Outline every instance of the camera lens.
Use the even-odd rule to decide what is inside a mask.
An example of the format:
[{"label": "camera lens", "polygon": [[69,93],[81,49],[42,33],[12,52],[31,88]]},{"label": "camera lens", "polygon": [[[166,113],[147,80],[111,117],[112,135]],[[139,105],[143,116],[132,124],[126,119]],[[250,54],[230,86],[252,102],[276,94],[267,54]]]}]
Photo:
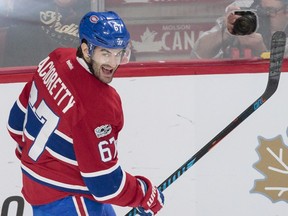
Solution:
[{"label": "camera lens", "polygon": [[253,12],[249,11],[238,11],[234,13],[237,15],[242,15],[235,21],[234,26],[232,32],[232,34],[239,35],[248,35],[254,32],[256,32],[255,31],[257,27],[257,20],[256,16]]}]

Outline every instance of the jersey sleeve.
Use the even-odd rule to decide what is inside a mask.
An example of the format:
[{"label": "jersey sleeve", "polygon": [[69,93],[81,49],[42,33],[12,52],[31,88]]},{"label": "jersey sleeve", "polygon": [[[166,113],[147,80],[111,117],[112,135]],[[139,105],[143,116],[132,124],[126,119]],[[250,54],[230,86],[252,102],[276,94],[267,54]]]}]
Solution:
[{"label": "jersey sleeve", "polygon": [[7,126],[8,131],[11,137],[15,140],[17,144],[16,154],[19,158],[21,155],[22,150],[24,143],[24,139],[23,141],[24,135],[24,129],[25,117],[27,110],[28,102],[29,98],[29,94],[31,87],[31,83],[33,82],[28,82],[24,87],[21,93],[16,101],[12,107],[9,114]]},{"label": "jersey sleeve", "polygon": [[[120,128],[118,127],[119,123],[114,120],[101,119],[103,118],[100,114],[95,116],[86,114],[73,128],[73,140],[75,153],[77,158],[78,164],[82,177],[90,192],[97,201],[105,203],[109,203],[121,206],[125,206],[138,207],[144,196],[141,186],[135,177],[124,171],[118,161],[117,142],[118,135]],[[102,115],[107,116],[112,116],[116,113],[106,113],[107,111],[102,110]],[[102,120],[94,120],[98,118]],[[94,122],[97,122],[95,126]]]}]

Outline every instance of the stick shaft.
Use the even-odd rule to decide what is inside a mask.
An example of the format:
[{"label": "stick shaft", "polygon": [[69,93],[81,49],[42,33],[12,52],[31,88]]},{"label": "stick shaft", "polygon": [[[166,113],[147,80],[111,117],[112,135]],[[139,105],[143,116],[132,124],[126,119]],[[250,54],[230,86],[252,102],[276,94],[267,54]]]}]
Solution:
[{"label": "stick shaft", "polygon": [[[158,186],[159,191],[163,191],[178,179],[182,175],[189,169],[201,158],[217,144],[232,131],[253,113],[267,101],[276,91],[279,83],[281,70],[285,48],[286,40],[286,36],[284,32],[278,31],[273,34],[271,42],[271,48],[270,61],[268,82],[265,90],[263,94],[228,125],[203,147],[165,180]],[[133,216],[137,214],[137,209],[133,208],[124,216]]]}]

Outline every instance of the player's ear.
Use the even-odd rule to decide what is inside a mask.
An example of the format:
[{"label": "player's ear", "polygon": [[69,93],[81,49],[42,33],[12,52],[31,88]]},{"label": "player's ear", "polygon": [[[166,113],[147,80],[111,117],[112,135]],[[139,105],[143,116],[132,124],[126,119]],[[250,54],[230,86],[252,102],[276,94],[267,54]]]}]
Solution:
[{"label": "player's ear", "polygon": [[81,49],[83,54],[84,59],[87,61],[89,59],[90,59],[89,53],[89,49],[87,44],[86,43],[82,43],[81,45]]}]

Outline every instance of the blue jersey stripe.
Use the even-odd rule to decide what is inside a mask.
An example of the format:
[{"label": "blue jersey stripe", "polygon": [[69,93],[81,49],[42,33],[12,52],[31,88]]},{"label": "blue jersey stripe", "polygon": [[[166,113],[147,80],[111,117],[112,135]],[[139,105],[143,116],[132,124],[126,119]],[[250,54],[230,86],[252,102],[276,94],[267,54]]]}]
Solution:
[{"label": "blue jersey stripe", "polygon": [[23,131],[23,125],[25,117],[25,112],[22,111],[17,104],[17,102],[15,102],[10,112],[12,114],[9,116],[8,123],[9,127],[17,131]]},{"label": "blue jersey stripe", "polygon": [[28,106],[27,113],[27,122],[25,126],[26,131],[34,138],[36,138],[40,131],[43,126],[43,122],[42,124],[39,118],[37,118],[37,117],[30,106]]},{"label": "blue jersey stripe", "polygon": [[112,196],[117,193],[121,186],[123,181],[123,172],[120,166],[118,166],[118,168],[114,170],[115,171],[103,175],[92,177],[90,177],[84,176],[84,179],[85,183],[89,189],[95,197],[100,198],[108,196]]},{"label": "blue jersey stripe", "polygon": [[76,160],[75,152],[74,151],[73,144],[68,141],[65,139],[61,137],[54,132],[50,137],[47,143],[47,145],[50,149],[59,154],[71,160]]}]

